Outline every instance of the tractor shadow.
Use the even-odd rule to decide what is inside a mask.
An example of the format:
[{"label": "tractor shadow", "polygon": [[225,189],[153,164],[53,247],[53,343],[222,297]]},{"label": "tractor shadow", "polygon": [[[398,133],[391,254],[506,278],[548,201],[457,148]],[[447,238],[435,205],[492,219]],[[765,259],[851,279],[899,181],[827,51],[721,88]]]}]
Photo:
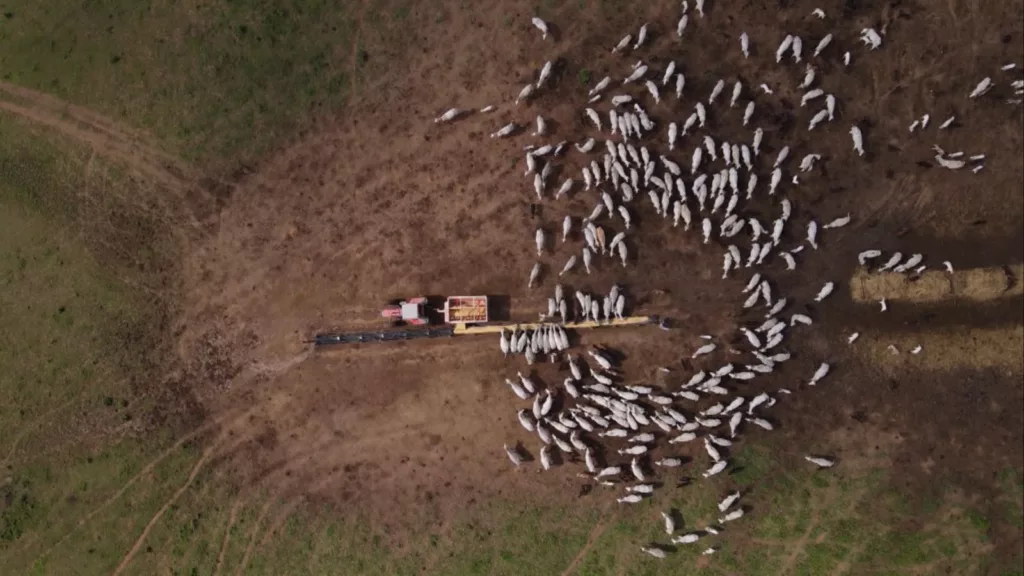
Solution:
[{"label": "tractor shadow", "polygon": [[508,295],[488,295],[488,313],[490,322],[508,322],[511,318],[511,297]]},{"label": "tractor shadow", "polygon": [[444,310],[446,299],[444,296],[432,295],[427,295],[427,303],[425,307],[425,313],[429,321],[429,324],[434,326],[444,324]]}]

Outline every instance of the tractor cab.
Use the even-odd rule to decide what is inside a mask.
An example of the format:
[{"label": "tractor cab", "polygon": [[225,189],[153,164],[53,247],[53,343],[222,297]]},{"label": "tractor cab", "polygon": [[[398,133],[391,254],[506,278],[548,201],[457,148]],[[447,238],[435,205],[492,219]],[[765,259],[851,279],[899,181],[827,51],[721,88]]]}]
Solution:
[{"label": "tractor cab", "polygon": [[382,310],[382,317],[390,319],[396,324],[401,325],[427,325],[429,321],[426,311],[427,297],[418,297],[413,299],[394,302]]}]

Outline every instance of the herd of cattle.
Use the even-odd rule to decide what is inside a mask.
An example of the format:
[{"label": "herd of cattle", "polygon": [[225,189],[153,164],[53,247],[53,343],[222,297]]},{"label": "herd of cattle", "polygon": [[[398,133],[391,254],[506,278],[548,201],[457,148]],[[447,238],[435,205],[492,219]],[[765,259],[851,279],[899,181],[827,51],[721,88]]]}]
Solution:
[{"label": "herd of cattle", "polygon": [[[529,273],[527,285],[531,290],[549,280],[556,283],[541,328],[501,333],[499,346],[504,354],[523,354],[531,365],[539,358],[564,359],[568,373],[560,387],[545,388],[523,372],[505,382],[517,398],[533,404],[518,410],[518,421],[538,448],[540,465],[545,469],[580,460],[587,480],[621,489],[620,504],[636,504],[649,498],[671,473],[690,459],[675,451],[690,443],[701,444],[707,459],[701,477],[712,478],[730,469],[729,450],[748,426],[770,431],[774,427],[765,414],[790,388],[756,394],[748,392],[751,380],[779,370],[792,355],[783,347],[791,331],[813,323],[806,309],[774,290],[771,275],[796,270],[802,250],[818,250],[821,237],[852,222],[853,214],[831,214],[821,226],[812,216],[798,227],[793,218],[793,201],[785,192],[812,178],[823,153],[813,151],[813,143],[772,143],[777,151],[770,160],[761,152],[766,130],[758,125],[758,98],[772,96],[779,86],[751,87],[738,78],[718,79],[708,94],[688,89],[682,63],[653,53],[653,45],[685,41],[691,16],[705,18],[703,1],[697,1],[693,14],[684,1],[672,36],[648,43],[656,25],[646,22],[608,49],[632,61],[589,87],[579,116],[592,131],[574,141],[547,142],[549,121],[539,112],[529,123],[509,122],[490,133],[495,140],[526,136],[527,124],[536,127],[529,136],[541,142],[525,146],[525,172],[538,199],[556,208],[567,194],[594,195],[594,208],[585,218],[566,214],[561,220],[561,244],[551,241],[543,225],[531,233],[538,260]],[[631,264],[635,213],[648,205],[657,218],[644,218],[644,222],[670,221],[699,242],[721,246],[723,279],[735,275],[746,278],[740,297],[744,323],[736,327],[746,345],[736,362],[713,362],[721,347],[709,335],[690,357],[702,367],[674,391],[627,381],[613,351],[590,347],[587,362],[570,352],[570,341],[561,323],[577,319],[600,321],[622,317],[626,306],[624,291],[616,284],[605,294],[576,293],[568,299],[558,278],[590,270],[600,258],[617,256],[623,267]],[[824,130],[841,119],[842,101],[828,90],[818,63],[825,60],[843,62],[826,68],[841,72],[852,63],[851,51],[840,51],[831,32],[814,40],[815,49],[805,56],[801,36],[786,34],[771,54],[778,65],[784,66],[801,96],[793,108],[807,117],[807,131]],[[740,491],[730,489],[717,505],[721,516],[700,529],[677,535],[673,511],[660,512],[671,544],[689,545],[721,534],[725,525],[744,517]],[[553,60],[545,63],[534,80],[520,89],[509,108],[520,110],[552,85]],[[907,274],[922,274],[924,255],[893,253],[876,270]],[[936,146],[936,164],[952,170],[983,167],[984,154],[948,153]],[[863,28],[859,37],[868,51],[882,47],[887,29]],[[478,111],[453,107],[434,120],[445,125],[474,113],[491,113],[498,107],[488,106]],[[713,134],[713,127],[731,123],[749,129],[749,138],[727,140]],[[856,160],[865,154],[866,139],[858,124],[846,125]],[[521,443],[504,445],[509,460],[519,468],[529,459]],[[801,380],[813,388],[829,374],[830,364],[824,363]],[[834,281],[823,281],[813,301],[822,303],[837,289]],[[817,468],[831,468],[836,461],[821,455],[806,455],[806,461]],[[737,47],[743,58],[750,58],[753,39],[742,31]],[[995,83],[985,77],[969,95],[971,100],[985,96]],[[869,266],[884,255],[879,250],[866,250],[859,255],[859,265]],[[668,546],[651,542],[642,550],[656,558],[666,558]],[[551,182],[555,173],[568,173],[568,166],[577,166],[581,178]],[[531,21],[545,39],[553,36],[547,23],[536,17]],[[928,114],[910,124],[911,133],[929,129]],[[564,251],[561,266],[550,267],[541,258]],[[1019,104],[1024,81],[1016,80],[1010,104]],[[808,149],[794,169],[789,155],[798,147]],[[946,130],[955,127],[953,115],[933,129]],[[719,99],[731,83],[730,99]],[[710,544],[703,552],[710,555],[718,548]],[[820,8],[811,17],[827,18]],[[677,159],[689,158],[688,170]]]}]

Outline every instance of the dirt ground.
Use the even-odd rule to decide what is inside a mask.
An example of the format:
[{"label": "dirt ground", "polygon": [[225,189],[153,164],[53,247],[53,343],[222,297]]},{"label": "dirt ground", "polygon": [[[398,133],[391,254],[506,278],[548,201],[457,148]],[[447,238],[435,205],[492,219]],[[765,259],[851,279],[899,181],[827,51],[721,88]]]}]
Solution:
[{"label": "dirt ground", "polygon": [[[413,49],[392,76],[363,80],[350,112],[324,122],[242,178],[215,220],[215,233],[197,245],[187,264],[189,313],[181,343],[184,354],[208,342],[227,350],[231,363],[243,370],[226,390],[217,381],[193,390],[213,419],[237,412],[242,398],[250,412],[236,434],[249,439],[230,455],[234,464],[287,495],[313,494],[369,508],[389,525],[413,522],[407,510],[428,510],[444,523],[466,500],[526,489],[557,501],[576,497],[572,474],[511,474],[500,446],[521,436],[502,379],[526,368],[521,360],[502,360],[494,338],[358,346],[311,354],[302,340],[318,329],[379,327],[378,309],[392,297],[422,294],[509,294],[516,317],[531,318],[543,305],[568,250],[558,246],[540,290],[526,290],[534,226],[543,225],[552,236],[565,213],[584,217],[596,198],[579,190],[567,201],[544,200],[532,217],[533,192],[516,161],[530,136],[495,142],[486,135],[510,120],[528,124],[538,112],[551,119],[554,140],[580,140],[590,133],[579,111],[584,99],[576,74],[585,66],[596,79],[625,63],[607,51],[626,30],[653,21],[650,62],[678,59],[688,75],[687,93],[706,93],[718,76],[784,85],[779,67],[766,65],[783,30],[816,39],[834,24],[837,46],[851,46],[860,27],[889,25],[884,50],[859,55],[845,75],[835,57],[819,72],[841,100],[841,122],[822,131],[812,145],[824,156],[823,176],[790,192],[798,223],[853,212],[855,224],[827,238],[821,252],[808,255],[797,275],[779,276],[779,290],[806,303],[825,277],[841,282],[853,274],[856,253],[869,247],[925,253],[934,267],[945,258],[964,268],[1022,262],[1020,107],[969,103],[964,97],[976,81],[1021,54],[1020,2],[987,13],[953,2],[931,11],[905,3],[823,6],[832,17],[822,23],[808,16],[817,3],[791,2],[769,8],[712,6],[706,21],[694,20],[682,47],[672,35],[676,2],[648,8],[643,15],[609,9],[570,24],[551,14],[558,42],[545,42],[528,26],[527,7],[491,1],[477,10],[446,9],[444,22],[409,30]],[[777,380],[792,380],[826,357],[840,366],[828,391],[797,396],[776,413],[794,446],[808,446],[822,430],[849,429],[853,438],[895,435],[894,476],[926,492],[938,476],[983,497],[994,492],[993,472],[1022,462],[1022,397],[1018,370],[931,369],[926,358],[895,381],[845,352],[844,335],[855,328],[880,339],[890,333],[971,325],[1019,327],[1022,302],[930,310],[914,308],[873,315],[844,295],[812,310],[818,320],[812,336],[791,343],[797,358]],[[670,315],[682,328],[668,334],[653,328],[583,334],[584,344],[604,344],[626,352],[625,372],[638,380],[659,379],[655,366],[676,366],[702,333],[730,337],[738,309],[738,280],[720,280],[720,249],[664,225],[645,202],[637,202],[636,266],[601,261],[592,276],[571,275],[567,287],[604,291],[614,282],[625,285],[637,313]],[[809,140],[781,90],[759,114],[770,157],[784,139],[804,151]],[[931,144],[990,155],[983,174],[940,172],[929,163]],[[558,58],[553,89],[518,109],[509,104],[521,85],[551,58]],[[957,113],[959,127],[935,139],[907,135],[909,120],[928,111],[936,121]],[[498,103],[499,111],[439,127],[429,120],[448,106],[481,107]],[[851,157],[845,123],[864,125],[869,155],[862,161]],[[740,21],[756,45],[750,61],[736,59]],[[652,114],[659,120],[684,118],[684,106],[670,98]],[[951,337],[948,350],[929,350],[927,354],[971,355],[970,344]],[[557,383],[565,367],[540,365],[535,372],[546,382]],[[725,122],[715,130],[725,138],[740,137],[739,125]],[[578,154],[567,154],[564,174],[578,175]],[[513,14],[511,27],[484,14]]]},{"label": "dirt ground", "polygon": [[[804,67],[776,67],[771,54],[785,32],[813,39],[834,31],[833,54],[818,72],[840,100],[839,120],[809,138],[789,88],[757,98],[768,158],[787,141],[798,157],[812,149],[823,155],[821,174],[786,192],[795,204],[795,227],[852,212],[854,224],[831,235],[788,277],[773,263],[778,291],[806,303],[827,278],[842,287],[826,305],[808,307],[817,323],[790,343],[796,359],[764,383],[794,382],[825,358],[837,365],[831,385],[780,404],[775,413],[786,441],[799,448],[818,443],[822,430],[834,431],[834,453],[853,460],[881,437],[893,451],[894,477],[926,494],[940,483],[952,483],[979,500],[996,493],[995,472],[1024,462],[1020,351],[1009,341],[1006,364],[982,369],[954,359],[972,356],[972,343],[957,334],[971,327],[1021,329],[1021,300],[985,304],[896,307],[885,315],[851,301],[843,285],[856,268],[856,253],[868,248],[924,253],[932,268],[949,259],[960,269],[1023,262],[1021,108],[1005,105],[999,66],[1008,61],[1022,63],[1021,1],[992,5],[952,1],[938,5],[903,2],[781,2],[776,5],[709,3],[707,19],[692,18],[684,43],[673,37],[678,2],[657,2],[637,11],[611,2],[577,17],[577,9],[548,10],[557,41],[544,41],[529,25],[529,3],[488,0],[469,10],[449,1],[440,9],[413,9],[407,47],[366,47],[370,58],[394,63],[382,77],[357,79],[350,107],[225,184],[191,185],[197,232],[189,234],[178,350],[187,365],[176,380],[188,409],[220,432],[216,454],[249,483],[290,499],[325,498],[366,509],[396,528],[432,516],[443,525],[468,501],[524,490],[560,503],[577,497],[573,474],[511,473],[501,445],[523,438],[503,378],[526,368],[523,359],[503,360],[495,337],[369,345],[314,352],[302,341],[319,329],[380,327],[379,308],[391,298],[424,294],[508,294],[515,318],[535,318],[555,284],[552,275],[571,253],[558,242],[539,289],[526,290],[535,226],[554,236],[564,214],[588,215],[597,197],[578,188],[568,200],[545,199],[534,217],[532,185],[522,175],[522,146],[536,140],[526,135],[495,141],[487,135],[510,120],[526,124],[543,112],[555,142],[593,136],[581,113],[586,93],[576,78],[585,67],[594,79],[622,73],[632,60],[608,53],[624,32],[650,20],[653,34],[643,57],[656,66],[675,58],[687,75],[687,94],[706,94],[718,77],[791,87]],[[680,327],[671,332],[645,328],[583,334],[581,343],[606,345],[625,353],[624,369],[631,379],[673,383],[700,333],[732,338],[739,310],[739,279],[720,280],[721,247],[659,221],[644,198],[635,200],[634,266],[599,260],[594,275],[572,274],[563,282],[571,290],[605,291],[615,282],[625,286],[633,312],[671,316]],[[924,331],[947,331],[947,349],[931,349],[904,370],[888,373],[847,349],[844,336],[855,330],[877,340]],[[982,174],[944,172],[930,161],[932,144],[989,155]],[[546,60],[558,58],[551,89],[517,109],[510,102]],[[449,106],[480,108],[490,103],[500,110],[439,127],[430,120]],[[956,113],[957,129],[910,136],[906,126],[927,111],[935,123]],[[691,105],[668,97],[650,113],[657,123],[685,119]],[[884,47],[873,54],[854,47],[863,26],[888,27]],[[964,96],[985,75],[994,76],[999,96],[973,103]],[[869,154],[860,160],[850,153],[846,125],[862,125]],[[747,138],[736,119],[723,117],[712,130],[725,139]],[[535,372],[547,384],[564,379],[565,367],[541,364]],[[754,46],[750,60],[739,59],[739,31],[747,31]],[[564,175],[577,177],[579,154],[570,151],[563,162]],[[142,148],[145,164],[169,169],[164,159]],[[853,65],[843,70],[837,47],[854,51]],[[996,546],[1012,552],[1014,534],[997,535]],[[830,16],[822,22],[809,15],[819,4]],[[657,366],[678,368],[666,377]]]}]

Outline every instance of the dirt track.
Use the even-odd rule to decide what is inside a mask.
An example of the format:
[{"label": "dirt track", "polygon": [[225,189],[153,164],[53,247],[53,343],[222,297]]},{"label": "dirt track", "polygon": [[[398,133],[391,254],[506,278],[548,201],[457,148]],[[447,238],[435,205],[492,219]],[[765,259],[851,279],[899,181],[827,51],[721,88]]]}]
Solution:
[{"label": "dirt track", "polygon": [[[808,16],[817,3],[789,2],[783,9],[712,7],[707,20],[692,22],[683,49],[670,30],[678,2],[646,11],[593,13],[558,30],[558,42],[545,42],[528,26],[529,7],[492,0],[474,10],[461,10],[451,1],[441,24],[419,13],[408,43],[418,48],[389,54],[371,45],[372,58],[402,63],[382,77],[359,83],[352,106],[343,116],[325,121],[238,182],[230,198],[202,224],[213,229],[185,260],[186,316],[182,321],[180,352],[203,369],[216,366],[216,379],[199,380],[192,391],[213,420],[242,404],[255,412],[233,435],[252,439],[231,457],[249,478],[296,496],[307,493],[369,507],[390,525],[419,522],[404,504],[445,522],[468,500],[528,487],[538,498],[562,501],[576,493],[572,474],[510,474],[500,445],[520,435],[502,378],[524,368],[524,362],[502,360],[495,339],[377,345],[310,355],[302,342],[314,329],[378,326],[378,310],[390,298],[418,294],[510,294],[518,318],[540,310],[569,251],[544,258],[548,272],[541,289],[526,291],[526,276],[533,262],[532,231],[540,223],[553,233],[566,212],[586,216],[595,198],[578,190],[568,202],[543,201],[536,221],[529,210],[535,196],[523,176],[520,147],[533,139],[527,136],[493,142],[486,134],[510,120],[528,124],[541,111],[551,120],[552,139],[574,141],[589,133],[578,110],[584,101],[576,73],[586,66],[597,79],[625,64],[607,53],[625,29],[656,21],[649,59],[656,64],[670,56],[685,65],[688,94],[706,94],[716,78],[739,76],[752,84],[791,85],[774,64],[765,67],[783,29],[818,38],[832,24],[838,45],[852,46],[862,26],[889,24],[885,46],[875,54],[857,50],[854,62],[845,75],[834,58],[819,72],[842,101],[841,121],[817,134],[812,147],[824,155],[822,175],[791,192],[797,224],[853,212],[856,224],[828,237],[778,289],[799,301],[808,301],[824,278],[844,282],[853,273],[856,253],[869,247],[925,253],[933,267],[946,258],[963,268],[1024,262],[1020,184],[1023,181],[1020,110],[991,99],[983,106],[963,97],[981,76],[997,73],[1004,61],[1021,60],[1021,2],[978,13],[977,4],[950,2],[931,13],[870,3],[823,23]],[[844,290],[826,306],[813,307],[817,321],[813,335],[792,342],[796,358],[779,379],[794,378],[828,357],[840,366],[829,392],[796,397],[775,414],[794,446],[808,446],[823,430],[852,430],[849,451],[865,450],[864,438],[899,436],[893,463],[900,479],[927,490],[937,476],[985,495],[994,489],[990,473],[1023,460],[1020,364],[986,370],[929,365],[930,350],[896,380],[847,353],[844,335],[857,326],[863,339],[965,325],[1018,329],[1022,315],[1020,300],[972,307],[968,313],[952,304],[937,309],[894,309],[887,317],[851,302]],[[636,211],[635,265],[625,268],[602,260],[591,277],[575,273],[567,286],[604,291],[615,281],[625,285],[638,312],[669,315],[683,327],[671,334],[653,329],[587,334],[584,343],[603,343],[627,353],[625,372],[638,379],[657,379],[659,365],[677,366],[699,333],[731,338],[740,280],[720,280],[720,249],[661,224],[641,198]],[[759,113],[766,132],[766,154],[777,153],[777,142],[790,141],[796,151],[808,150],[803,117],[783,103],[795,94],[780,89]],[[984,173],[949,173],[929,165],[930,147],[936,141],[946,148],[990,155]],[[558,88],[519,109],[510,104],[517,91],[545,61],[558,56],[554,85]],[[956,112],[960,126],[939,139],[909,136],[905,127],[916,116],[930,111],[934,122]],[[448,106],[500,105],[500,111],[438,128],[429,120]],[[864,127],[869,156],[853,159],[844,125],[857,120]],[[121,144],[95,144],[115,157],[146,155],[145,165],[165,161],[144,148],[130,153]],[[737,59],[738,22],[745,25],[756,47],[749,62]],[[971,343],[949,338],[951,349],[933,354],[971,355]],[[685,118],[672,97],[652,115]],[[740,138],[738,122],[724,120],[716,135]],[[561,381],[553,366],[538,367],[540,378]],[[567,176],[579,174],[571,152],[564,163]],[[511,27],[485,14],[514,14]]]}]

